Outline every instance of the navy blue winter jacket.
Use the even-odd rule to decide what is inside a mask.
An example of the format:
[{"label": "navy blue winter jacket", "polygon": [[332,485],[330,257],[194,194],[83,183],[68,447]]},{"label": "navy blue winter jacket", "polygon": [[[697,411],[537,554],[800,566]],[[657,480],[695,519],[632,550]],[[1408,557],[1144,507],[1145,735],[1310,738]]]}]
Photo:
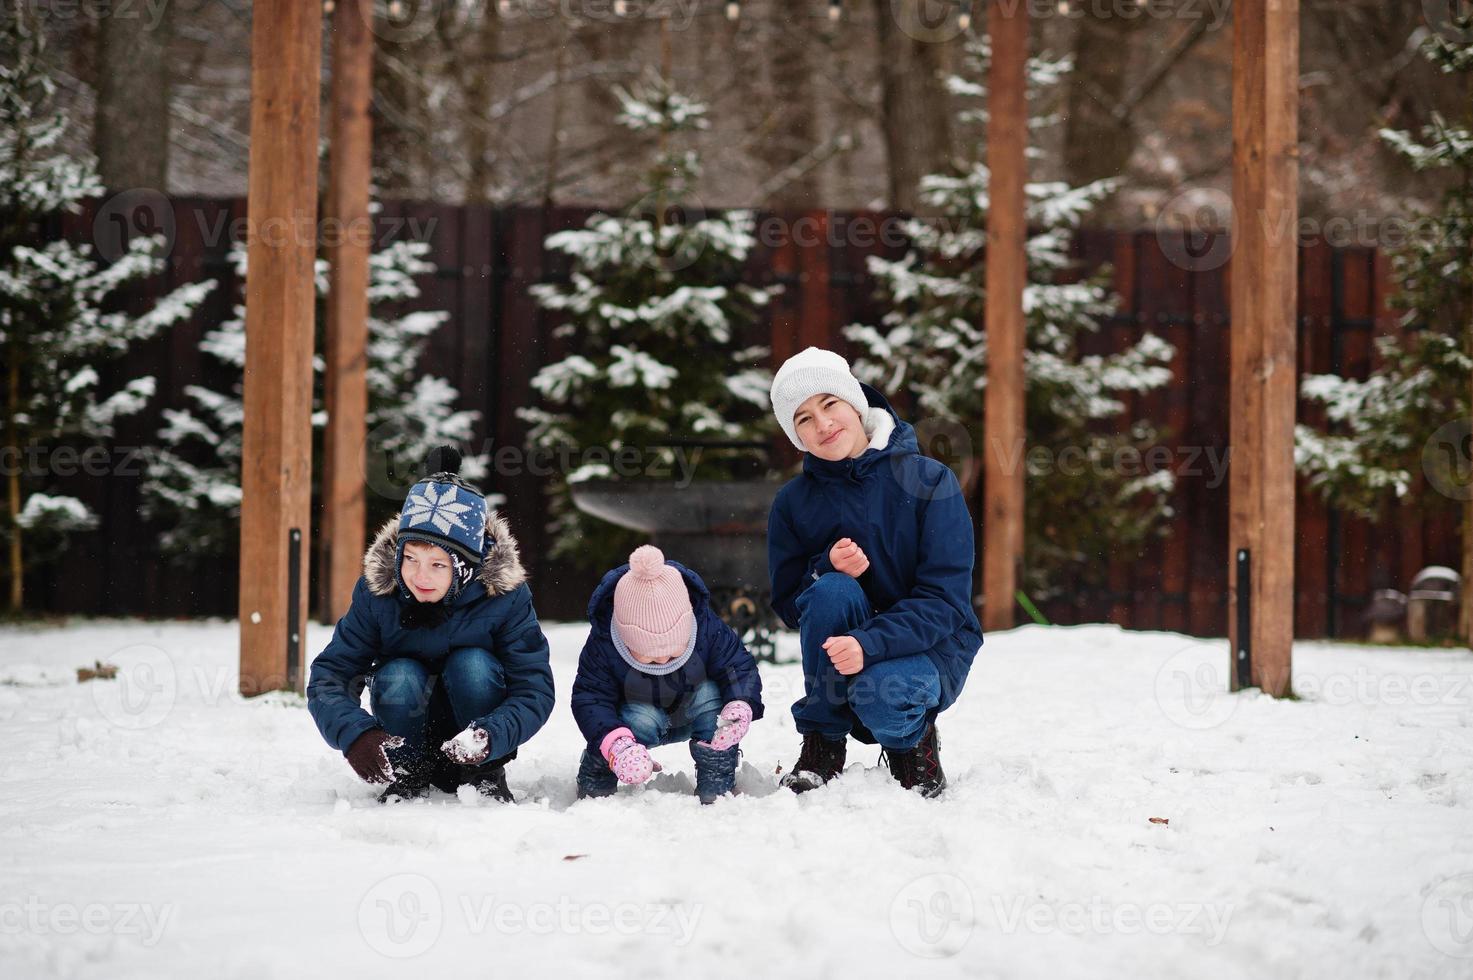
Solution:
[{"label": "navy blue winter jacket", "polygon": [[307,693],[309,710],[326,742],[344,753],[358,736],[379,724],[359,703],[366,678],[390,658],[413,657],[435,674],[452,650],[464,647],[487,648],[504,668],[506,694],[502,703],[474,724],[488,733],[491,759],[504,756],[526,741],[548,720],[555,699],[547,641],[539,625],[516,544],[504,519],[496,517],[487,526],[487,556],[473,581],[451,602],[446,619],[438,625],[406,628],[400,624],[405,601],[398,594],[396,575],[398,516],[386,523],[364,556],[364,576],[356,583],[349,610],[339,621],[330,642],[312,663]]},{"label": "navy blue winter jacket", "polygon": [[577,724],[595,756],[605,735],[625,725],[618,714],[622,704],[633,701],[651,704],[668,711],[708,678],[717,684],[723,703],[738,699],[750,704],[753,720],[762,718],[761,681],[755,660],[732,628],[723,622],[710,607],[708,589],[696,573],[674,561],[666,561],[684,576],[696,623],[696,644],[690,657],[679,669],[663,675],[652,675],[635,669],[617,651],[610,632],[615,584],[630,566],[624,564],[606,573],[590,599],[588,613],[592,629],[581,652],[570,701]]},{"label": "navy blue winter jacket", "polygon": [[847,536],[860,545],[871,565],[858,579],[875,612],[869,622],[850,632],[862,645],[866,663],[924,652],[937,666],[942,684],[941,709],[948,707],[959,694],[983,636],[970,599],[975,557],[974,527],[955,474],[941,462],[921,455],[913,428],[898,418],[884,397],[868,385],[862,386],[878,431],[893,428],[883,448],[871,448],[852,460],[830,461],[805,453],[803,472],[778,490],[767,524],[773,608],[790,628],[798,627],[797,597],[820,576],[834,571],[827,555],[836,541]]}]

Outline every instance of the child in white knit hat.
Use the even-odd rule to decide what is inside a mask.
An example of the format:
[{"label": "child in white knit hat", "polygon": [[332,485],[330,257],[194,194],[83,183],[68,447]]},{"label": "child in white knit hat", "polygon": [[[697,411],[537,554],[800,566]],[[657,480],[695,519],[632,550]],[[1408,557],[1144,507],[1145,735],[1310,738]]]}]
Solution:
[{"label": "child in white knit hat", "polygon": [[589,601],[590,634],[581,653],[572,692],[572,712],[587,742],[577,774],[578,798],[612,795],[620,783],[639,784],[660,768],[649,755],[650,747],[688,740],[696,771],[696,793],[704,804],[733,791],[740,742],[752,721],[762,716],[761,681],[755,662],[735,632],[718,618],[709,605],[709,592],[697,573],[665,558],[657,548],[645,544],[631,553],[629,563],[607,573]]},{"label": "child in white knit hat", "polygon": [[880,744],[893,776],[905,787],[933,797],[946,788],[934,718],[957,698],[983,637],[971,601],[975,549],[973,525],[955,475],[944,464],[921,455],[912,426],[900,420],[881,393],[858,381],[838,353],[811,347],[785,361],[773,379],[770,398],[779,426],[804,456],[802,473],[779,490],[769,514],[768,536],[773,608],[801,637],[805,693],[791,709],[803,742],[798,761],[781,782],[798,793],[819,787],[843,771],[848,736]]}]

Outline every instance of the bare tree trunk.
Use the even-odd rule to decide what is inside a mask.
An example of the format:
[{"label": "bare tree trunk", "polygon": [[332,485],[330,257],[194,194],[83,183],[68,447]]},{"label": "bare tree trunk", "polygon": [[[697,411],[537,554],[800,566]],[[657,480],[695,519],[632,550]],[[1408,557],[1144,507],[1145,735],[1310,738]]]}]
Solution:
[{"label": "bare tree trunk", "polygon": [[[772,9],[770,59],[773,98],[769,108],[769,124],[765,138],[758,141],[756,146],[765,171],[764,181],[781,172],[810,153],[819,141],[814,103],[814,86],[810,61],[811,31],[824,15],[810,2],[801,0]],[[774,207],[813,208],[820,204],[819,176],[811,169],[803,168],[773,188],[766,200],[759,203]]]},{"label": "bare tree trunk", "polygon": [[1068,82],[1064,148],[1065,177],[1073,186],[1124,173],[1138,138],[1128,118],[1117,118],[1126,96],[1132,35],[1150,19],[1144,16],[1122,17],[1087,3],[1080,9],[1081,19],[1073,45],[1074,68]]},{"label": "bare tree trunk", "polygon": [[564,23],[559,18],[556,28],[559,40],[556,53],[556,80],[552,94],[553,104],[551,117],[544,186],[542,200],[545,208],[553,208],[560,169],[566,97],[567,33]]},{"label": "bare tree trunk", "polygon": [[99,174],[107,189],[151,188],[163,192],[167,190],[169,156],[171,76],[169,67],[170,5],[160,5],[154,14],[151,4],[121,7],[98,19],[97,50],[97,97],[94,138]]},{"label": "bare tree trunk", "polygon": [[12,613],[21,613],[23,606],[23,574],[22,529],[18,522],[21,506],[20,494],[21,456],[20,438],[17,426],[19,410],[20,362],[19,344],[12,346],[7,383],[6,457],[14,461],[7,475],[8,490],[7,507],[10,527],[9,556],[10,589],[9,596],[9,607]]},{"label": "bare tree trunk", "polygon": [[[576,98],[581,107],[578,124],[586,131],[608,134],[619,130],[614,121],[621,110],[621,104],[611,90],[610,79],[588,74],[579,86]],[[596,21],[591,26],[573,30],[572,34],[584,55],[573,60],[594,64],[606,62],[618,52],[634,45],[634,35],[626,28],[620,28],[617,38],[613,33],[614,29]],[[591,196],[612,206],[628,203],[621,199],[629,196],[626,190],[617,189],[614,183],[616,177],[614,165],[619,158],[619,152],[612,147],[596,153],[583,181],[583,196]]]},{"label": "bare tree trunk", "polygon": [[[469,119],[466,129],[467,174],[464,201],[471,204],[490,204],[495,195],[495,166],[490,115],[495,94],[495,71],[502,27],[502,22],[493,4],[487,4],[471,46],[476,54],[464,79],[464,96]],[[560,17],[556,29],[562,30]]]},{"label": "bare tree trunk", "polygon": [[927,0],[875,0],[876,27],[879,43],[881,94],[881,117],[888,167],[887,192],[890,206],[914,212],[919,210],[918,186],[921,176],[944,169],[952,153],[951,106],[944,79],[950,70],[951,41],[942,39],[920,10]]}]

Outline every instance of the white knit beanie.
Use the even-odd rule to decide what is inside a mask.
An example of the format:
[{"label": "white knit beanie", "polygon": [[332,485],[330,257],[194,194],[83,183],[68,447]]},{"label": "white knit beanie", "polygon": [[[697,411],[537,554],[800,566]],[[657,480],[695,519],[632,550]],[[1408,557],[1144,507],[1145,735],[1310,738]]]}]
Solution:
[{"label": "white knit beanie", "polygon": [[815,347],[810,347],[786,360],[774,376],[771,389],[771,403],[780,426],[799,451],[808,451],[796,432],[794,416],[799,406],[813,395],[824,393],[832,394],[850,404],[863,419],[869,406],[859,382],[851,372],[848,362],[837,353]]}]

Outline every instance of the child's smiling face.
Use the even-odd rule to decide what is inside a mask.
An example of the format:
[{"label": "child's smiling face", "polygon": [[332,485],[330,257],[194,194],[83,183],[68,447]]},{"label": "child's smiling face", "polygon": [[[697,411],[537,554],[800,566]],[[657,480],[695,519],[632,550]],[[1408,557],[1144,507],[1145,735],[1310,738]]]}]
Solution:
[{"label": "child's smiling face", "polygon": [[820,393],[803,401],[794,413],[795,430],[808,452],[828,461],[835,461],[860,456],[868,446],[868,438],[865,434],[859,413],[845,400],[831,393]]},{"label": "child's smiling face", "polygon": [[444,598],[452,582],[453,570],[450,554],[440,547],[420,541],[410,541],[405,544],[403,559],[401,565],[401,577],[417,600],[421,602],[436,602]]}]

